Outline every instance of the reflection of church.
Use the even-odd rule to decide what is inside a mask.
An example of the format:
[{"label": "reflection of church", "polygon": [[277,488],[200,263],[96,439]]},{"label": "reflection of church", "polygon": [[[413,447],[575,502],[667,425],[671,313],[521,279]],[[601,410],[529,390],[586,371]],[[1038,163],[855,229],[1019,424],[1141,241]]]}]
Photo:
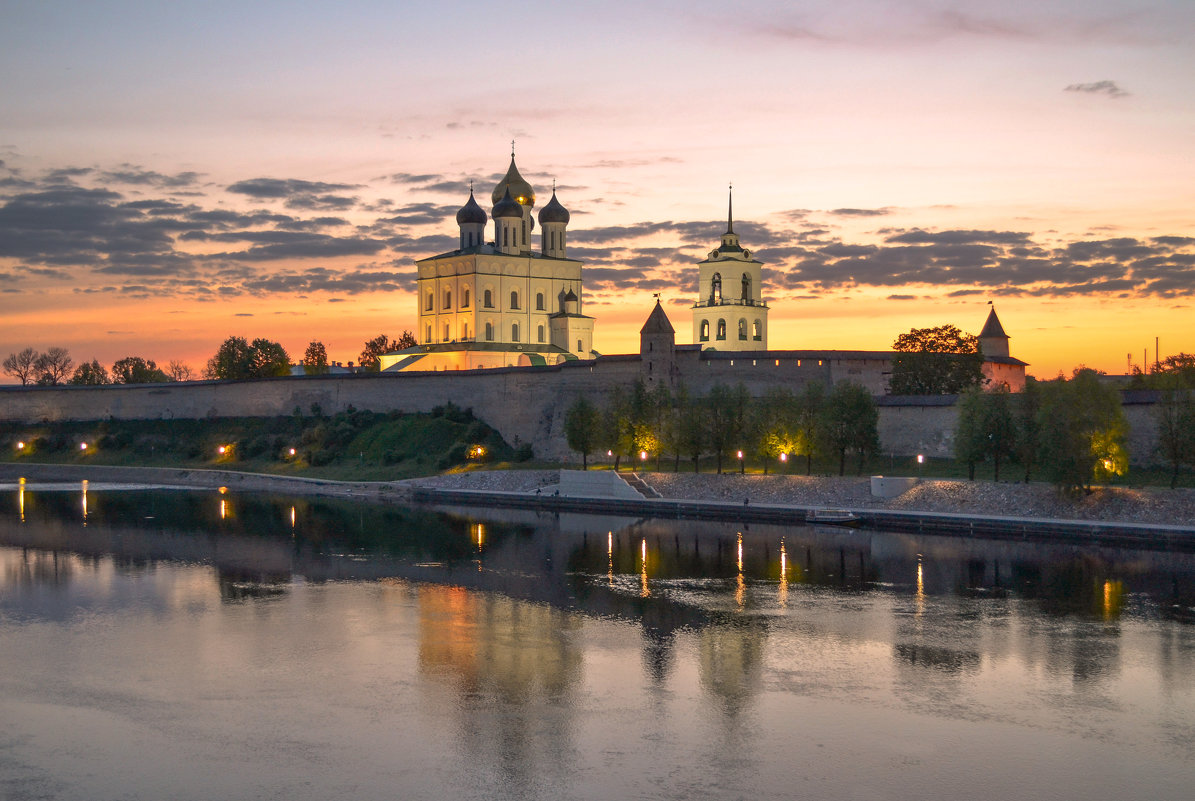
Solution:
[{"label": "reflection of church", "polygon": [[509,170],[492,192],[493,241],[486,242],[487,214],[477,202],[471,188],[469,199],[456,215],[459,232],[458,249],[417,261],[419,318],[417,347],[381,356],[382,370],[454,370],[510,366],[554,365],[566,361],[592,358],[593,318],[583,315],[582,263],[567,257],[566,236],[570,215],[554,193],[538,215],[541,231],[538,251],[532,249],[534,189],[519,173],[512,154]]}]

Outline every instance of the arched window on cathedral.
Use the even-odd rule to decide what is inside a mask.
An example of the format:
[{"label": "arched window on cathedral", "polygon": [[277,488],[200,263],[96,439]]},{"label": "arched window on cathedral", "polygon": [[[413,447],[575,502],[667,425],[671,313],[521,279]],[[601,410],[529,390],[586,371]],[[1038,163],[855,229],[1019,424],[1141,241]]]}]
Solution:
[{"label": "arched window on cathedral", "polygon": [[519,342],[519,327],[517,323],[513,323],[512,325],[511,342]]},{"label": "arched window on cathedral", "polygon": [[434,298],[433,294],[429,292],[426,299],[426,311],[433,311],[434,307]]},{"label": "arched window on cathedral", "polygon": [[542,292],[538,292],[536,296],[536,309],[542,312],[545,308],[544,303],[544,295]]},{"label": "arched window on cathedral", "polygon": [[443,336],[444,341],[448,341],[450,338],[450,326],[446,323],[443,328],[444,330],[444,338]]},{"label": "arched window on cathedral", "polygon": [[755,320],[753,323],[753,339],[756,341],[762,341],[762,324],[760,320]]},{"label": "arched window on cathedral", "polygon": [[747,323],[745,319],[740,319],[738,322],[738,336],[739,340],[746,341],[748,337],[747,332]]},{"label": "arched window on cathedral", "polygon": [[750,277],[747,273],[743,273],[741,281],[742,291],[741,298],[744,303],[749,305],[753,297],[751,290],[751,281]]},{"label": "arched window on cathedral", "polygon": [[426,334],[425,343],[432,343],[432,328],[430,324],[426,328]]},{"label": "arched window on cathedral", "polygon": [[483,304],[485,308],[493,308],[492,297],[492,293],[490,289],[485,289],[483,297]]},{"label": "arched window on cathedral", "polygon": [[545,342],[545,329],[542,324],[538,326],[537,333],[537,341],[541,344]]},{"label": "arched window on cathedral", "polygon": [[717,322],[717,327],[716,340],[726,340],[727,326],[725,319],[719,319]]},{"label": "arched window on cathedral", "polygon": [[493,341],[493,327],[491,322],[485,322],[485,341]]},{"label": "arched window on cathedral", "polygon": [[451,309],[451,303],[452,295],[451,290],[446,290],[444,297],[444,309]]},{"label": "arched window on cathedral", "polygon": [[467,321],[462,323],[462,340],[468,340],[470,335],[469,332],[469,325]]},{"label": "arched window on cathedral", "polygon": [[704,342],[709,340],[710,326],[708,320],[702,320],[700,326],[700,332],[699,339]]},{"label": "arched window on cathedral", "polygon": [[469,308],[470,300],[470,290],[467,286],[463,291],[462,304],[462,308]]},{"label": "arched window on cathedral", "polygon": [[519,310],[519,301],[518,294],[517,290],[512,290],[510,294],[510,308],[513,310]]},{"label": "arched window on cathedral", "polygon": [[722,299],[722,281],[720,273],[714,273],[711,280],[711,291],[709,301],[710,305],[720,304]]}]

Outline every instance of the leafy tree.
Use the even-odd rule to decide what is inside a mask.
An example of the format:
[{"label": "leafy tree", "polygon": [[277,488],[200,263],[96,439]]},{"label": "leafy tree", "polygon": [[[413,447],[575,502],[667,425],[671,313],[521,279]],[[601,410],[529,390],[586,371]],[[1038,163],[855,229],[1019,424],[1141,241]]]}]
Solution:
[{"label": "leafy tree", "polygon": [[632,385],[629,393],[622,396],[622,402],[618,405],[617,428],[620,452],[627,455],[634,469],[640,451],[655,452],[658,446],[651,424],[653,416],[652,400],[642,380],[637,378]]},{"label": "leafy tree", "polygon": [[366,342],[359,358],[359,364],[364,370],[375,371],[381,370],[379,357],[383,354],[405,349],[418,345],[411,331],[404,331],[398,340],[389,340],[385,333]]},{"label": "leafy tree", "polygon": [[656,456],[656,471],[659,472],[663,454],[665,450],[676,455],[679,464],[679,452],[676,448],[676,432],[678,420],[671,391],[665,383],[659,383],[648,392],[649,416],[649,429],[655,445],[653,451]]},{"label": "leafy tree", "polygon": [[70,373],[74,363],[66,348],[59,347],[52,347],[38,356],[35,363],[35,371],[37,375],[37,383],[41,385],[57,385],[63,383]]},{"label": "leafy tree", "polygon": [[861,474],[867,456],[879,450],[878,425],[878,411],[871,395],[862,386],[849,382],[843,382],[835,385],[827,397],[821,416],[820,431],[826,453],[836,453],[839,458],[840,476],[845,474],[845,460],[848,451],[858,455],[858,472]]},{"label": "leafy tree", "polygon": [[3,362],[2,366],[5,373],[18,379],[23,387],[36,380],[36,364],[41,354],[32,347],[28,347],[21,351],[10,354]]},{"label": "leafy tree", "polygon": [[625,389],[616,386],[608,393],[605,404],[601,407],[599,417],[600,421],[597,440],[597,447],[599,451],[606,451],[614,457],[614,468],[617,473],[622,453],[620,433],[623,414],[623,408],[626,404],[626,394]]},{"label": "leafy tree", "polygon": [[154,361],[135,356],[128,356],[114,363],[112,369],[113,383],[124,384],[140,384],[165,382],[171,380],[165,372],[158,368]]},{"label": "leafy tree", "polygon": [[723,384],[718,384],[711,388],[706,404],[708,433],[707,440],[709,446],[716,456],[717,472],[721,474],[723,461],[732,451],[745,446],[743,439],[746,432],[747,414],[751,399],[742,383],[733,388]]},{"label": "leafy tree", "polygon": [[1014,396],[1012,407],[1015,428],[1014,457],[1017,462],[1024,470],[1024,482],[1029,483],[1032,471],[1038,464],[1039,439],[1038,416],[1041,404],[1041,392],[1040,385],[1033,377],[1028,377],[1022,391]]},{"label": "leafy tree", "polygon": [[254,378],[274,377],[290,375],[290,357],[281,344],[262,338],[257,338],[251,344],[252,357],[251,364]]},{"label": "leafy tree", "polygon": [[695,474],[699,472],[699,458],[707,447],[705,404],[700,399],[690,396],[683,384],[678,391],[677,411],[678,415],[677,436],[678,449],[692,460]]},{"label": "leafy tree", "polygon": [[583,459],[583,469],[587,470],[588,455],[593,452],[597,445],[599,421],[599,412],[585,395],[580,395],[566,412],[564,426],[566,439],[570,449],[580,453]]},{"label": "leafy tree", "polygon": [[170,360],[166,371],[172,380],[177,381],[189,381],[193,379],[194,375],[194,370],[180,360]]},{"label": "leafy tree", "polygon": [[106,370],[97,360],[93,360],[89,363],[85,362],[77,367],[69,382],[73,385],[106,385],[112,383]]},{"label": "leafy tree", "polygon": [[754,403],[749,425],[750,433],[749,440],[753,443],[752,448],[760,458],[766,475],[771,462],[779,458],[781,453],[795,453],[797,416],[795,398],[787,388],[773,386],[766,391],[765,395]]},{"label": "leafy tree", "polygon": [[329,373],[329,367],[326,349],[323,343],[318,341],[311,341],[305,351],[303,361],[305,374],[310,375],[320,375]]},{"label": "leafy tree", "polygon": [[289,357],[280,344],[264,339],[255,339],[251,345],[245,338],[233,336],[224,341],[207,364],[205,374],[207,378],[240,380],[285,375],[289,373]]},{"label": "leafy tree", "polygon": [[970,480],[974,480],[975,463],[992,459],[994,467],[994,478],[998,481],[1001,462],[1015,457],[1016,424],[1008,391],[1004,387],[989,393],[975,388],[964,394],[960,402],[955,436],[956,458],[968,464]]},{"label": "leafy tree", "polygon": [[958,394],[983,382],[982,368],[983,360],[976,336],[964,333],[951,324],[932,328],[914,329],[898,337],[893,346],[894,353],[890,387],[891,394],[926,395]]},{"label": "leafy tree", "polygon": [[1122,410],[1118,389],[1100,383],[1095,370],[1077,369],[1070,380],[1061,379],[1042,384],[1042,401],[1037,416],[1040,461],[1046,477],[1064,492],[1090,492],[1093,481],[1110,478],[1127,471],[1127,424]]},{"label": "leafy tree", "polygon": [[819,381],[806,384],[795,400],[796,408],[796,416],[793,449],[793,455],[804,455],[806,462],[806,475],[810,475],[812,462],[822,436],[820,427],[823,420],[823,412],[826,402],[825,388]]},{"label": "leafy tree", "polygon": [[1157,428],[1158,450],[1172,468],[1171,489],[1176,487],[1181,466],[1195,466],[1195,398],[1192,391],[1192,384],[1187,382],[1180,372],[1165,374],[1159,400],[1154,409]]}]

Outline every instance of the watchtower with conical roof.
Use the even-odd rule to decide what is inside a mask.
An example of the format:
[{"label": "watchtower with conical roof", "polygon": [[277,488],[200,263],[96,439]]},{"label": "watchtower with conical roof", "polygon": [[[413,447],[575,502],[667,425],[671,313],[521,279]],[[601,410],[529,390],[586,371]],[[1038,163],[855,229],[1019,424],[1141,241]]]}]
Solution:
[{"label": "watchtower with conical roof", "polygon": [[675,349],[675,330],[663,309],[658,295],[656,304],[640,332],[641,346],[641,368],[644,381],[649,388],[661,383],[671,386],[674,382],[677,371]]},{"label": "watchtower with conical roof", "polygon": [[699,297],[693,308],[693,338],[702,348],[729,351],[767,351],[767,321],[768,307],[762,296],[762,263],[753,258],[750,251],[741,247],[739,238],[733,228],[733,196],[728,200],[728,225],[719,245],[699,265]]}]

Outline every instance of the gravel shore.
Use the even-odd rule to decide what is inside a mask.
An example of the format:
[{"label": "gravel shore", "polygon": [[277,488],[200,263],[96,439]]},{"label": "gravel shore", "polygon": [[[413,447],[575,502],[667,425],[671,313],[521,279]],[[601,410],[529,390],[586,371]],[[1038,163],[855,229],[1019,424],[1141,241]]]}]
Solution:
[{"label": "gravel shore", "polygon": [[[1195,525],[1195,489],[1134,488],[1099,487],[1090,495],[1076,499],[1060,497],[1050,485],[926,479],[898,497],[887,500],[872,497],[869,477],[823,477],[639,472],[640,476],[664,498],[764,504],[863,509],[878,509],[1178,525]],[[559,470],[472,471],[391,482],[346,482],[221,471],[150,468],[93,467],[56,465],[0,465],[0,479],[81,480],[170,484],[203,487],[227,486],[233,490],[340,496],[401,502],[416,487],[514,492],[530,492],[558,484]]]},{"label": "gravel shore", "polygon": [[[747,499],[754,504],[767,504],[938,512],[947,513],[1189,525],[1195,522],[1195,489],[1138,489],[1103,487],[1080,499],[1063,498],[1048,484],[945,480],[925,480],[896,498],[885,500],[872,497],[869,477],[822,477],[640,472],[640,476],[664,498],[737,502]],[[517,492],[526,492],[556,483],[557,471],[481,471],[424,478],[400,483],[420,486]]]}]

